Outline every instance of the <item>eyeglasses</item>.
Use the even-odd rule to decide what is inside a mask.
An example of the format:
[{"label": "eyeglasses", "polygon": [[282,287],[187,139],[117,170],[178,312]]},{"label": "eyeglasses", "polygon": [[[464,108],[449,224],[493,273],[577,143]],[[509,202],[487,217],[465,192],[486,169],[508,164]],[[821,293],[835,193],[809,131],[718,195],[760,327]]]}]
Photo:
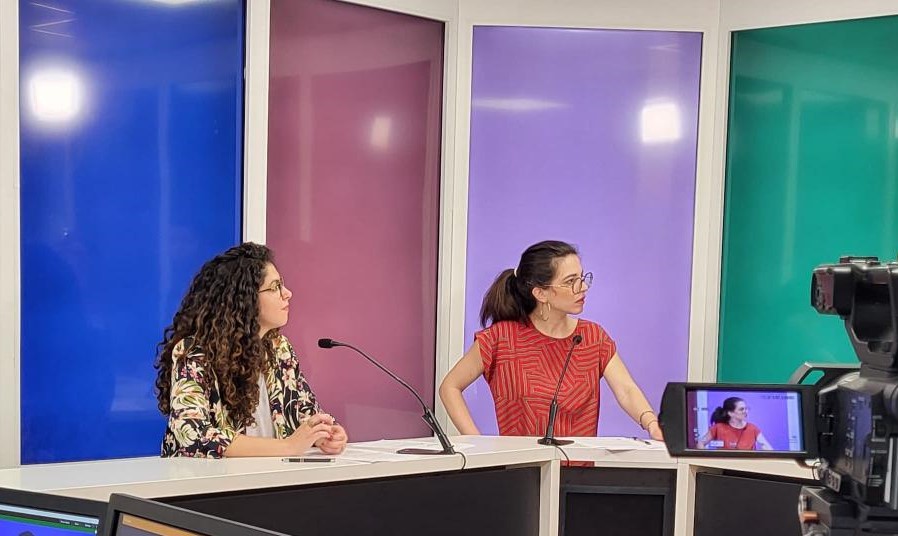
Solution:
[{"label": "eyeglasses", "polygon": [[260,293],[265,292],[278,292],[281,298],[285,298],[285,293],[286,287],[283,278],[279,279],[280,280],[275,280],[271,283],[270,287],[259,290]]},{"label": "eyeglasses", "polygon": [[570,289],[574,294],[578,294],[591,287],[593,282],[593,276],[592,272],[588,272],[565,283],[558,284],[546,285],[552,287],[565,287]]}]

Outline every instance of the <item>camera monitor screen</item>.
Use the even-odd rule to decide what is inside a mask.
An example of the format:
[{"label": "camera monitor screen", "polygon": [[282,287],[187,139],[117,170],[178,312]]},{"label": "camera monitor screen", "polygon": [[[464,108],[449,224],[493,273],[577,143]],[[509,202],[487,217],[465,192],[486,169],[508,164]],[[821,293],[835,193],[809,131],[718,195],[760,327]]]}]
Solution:
[{"label": "camera monitor screen", "polygon": [[817,446],[814,432],[816,393],[813,386],[799,385],[682,383],[669,383],[665,389],[659,417],[669,452],[678,456],[723,456],[787,458],[802,459],[815,457]]},{"label": "camera monitor screen", "polygon": [[686,391],[688,429],[690,433],[687,437],[687,448],[713,450],[721,449],[751,451],[755,450],[800,452],[804,450],[802,428],[801,394],[794,391],[752,391],[746,392],[722,390],[696,389]]},{"label": "camera monitor screen", "polygon": [[106,505],[98,502],[17,490],[0,489],[0,535],[67,536],[81,536],[96,535]]}]

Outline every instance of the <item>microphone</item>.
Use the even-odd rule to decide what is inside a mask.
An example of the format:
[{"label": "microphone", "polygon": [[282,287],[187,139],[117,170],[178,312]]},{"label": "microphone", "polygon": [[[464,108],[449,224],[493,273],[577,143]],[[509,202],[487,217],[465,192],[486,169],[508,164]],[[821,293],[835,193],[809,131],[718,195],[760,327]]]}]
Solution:
[{"label": "microphone", "polygon": [[572,356],[575,347],[582,342],[582,336],[576,333],[572,338],[570,348],[566,356],[550,406],[549,415],[545,436],[537,441],[540,445],[557,446],[571,444],[573,440],[559,440],[554,437],[554,428],[557,410],[557,401],[561,385]]},{"label": "microphone", "polygon": [[433,413],[413,387],[370,356],[358,348],[350,344],[331,339],[323,338],[318,340],[318,347],[325,349],[343,346],[353,350],[362,356],[386,374],[410,391],[422,406],[424,413],[422,417],[425,422],[434,433],[442,446],[442,450],[415,448],[406,448],[398,450],[397,453],[402,454],[433,454],[437,455],[450,454],[457,454],[443,430],[437,421]]}]

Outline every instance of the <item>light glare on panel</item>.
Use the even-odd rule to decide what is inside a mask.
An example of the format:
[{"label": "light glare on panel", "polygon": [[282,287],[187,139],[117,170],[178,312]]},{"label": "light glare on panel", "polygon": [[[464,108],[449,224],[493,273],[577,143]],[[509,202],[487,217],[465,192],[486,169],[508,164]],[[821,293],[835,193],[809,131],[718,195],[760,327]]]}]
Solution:
[{"label": "light glare on panel", "polygon": [[487,109],[518,112],[537,111],[554,109],[568,107],[563,103],[544,99],[528,98],[477,98],[473,100],[473,107]]},{"label": "light glare on panel", "polygon": [[682,135],[680,111],[679,106],[672,102],[658,102],[645,105],[642,109],[641,116],[641,139],[643,143],[659,143],[676,141],[680,139]]},{"label": "light glare on panel", "polygon": [[203,0],[152,0],[153,2],[158,3],[164,4],[172,6],[179,6],[194,3],[196,3]]},{"label": "light glare on panel", "polygon": [[388,149],[392,124],[392,119],[387,116],[379,116],[374,119],[372,124],[370,136],[370,144],[375,148],[383,150]]},{"label": "light glare on panel", "polygon": [[59,68],[48,68],[35,71],[30,78],[28,85],[29,104],[34,117],[40,121],[57,123],[68,122],[76,119],[83,107],[84,91],[83,83],[80,77],[72,70]]}]

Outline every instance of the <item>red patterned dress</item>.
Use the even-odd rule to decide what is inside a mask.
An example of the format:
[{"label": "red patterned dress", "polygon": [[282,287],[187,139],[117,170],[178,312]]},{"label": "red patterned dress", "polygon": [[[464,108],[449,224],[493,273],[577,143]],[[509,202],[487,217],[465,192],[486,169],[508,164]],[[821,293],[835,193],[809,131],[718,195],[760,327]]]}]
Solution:
[{"label": "red patterned dress", "polygon": [[710,427],[711,439],[723,442],[723,446],[718,448],[728,449],[751,450],[756,450],[757,439],[761,432],[757,426],[751,423],[747,423],[743,428],[735,428],[728,423],[715,423]]},{"label": "red patterned dress", "polygon": [[[531,325],[513,321],[500,321],[474,335],[480,348],[485,378],[493,395],[500,436],[542,436],[546,429],[550,402],[573,336],[562,339],[553,338],[543,334]],[[584,340],[575,348],[559,394],[559,404],[555,426],[555,437],[572,436],[593,436],[597,434],[600,396],[599,383],[607,365],[616,352],[616,344],[598,324],[580,319],[574,333],[582,336]]]}]

